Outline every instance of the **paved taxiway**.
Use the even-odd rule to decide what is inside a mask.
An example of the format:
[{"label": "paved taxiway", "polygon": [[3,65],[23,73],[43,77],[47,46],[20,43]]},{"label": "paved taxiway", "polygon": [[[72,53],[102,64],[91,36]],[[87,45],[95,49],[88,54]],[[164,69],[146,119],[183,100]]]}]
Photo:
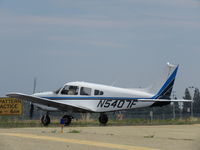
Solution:
[{"label": "paved taxiway", "polygon": [[[64,128],[64,133],[60,133],[60,128],[22,128],[0,129],[0,150],[79,150],[77,149],[86,150],[115,150],[119,149],[130,150],[154,150],[158,149],[163,150],[170,150],[174,149],[179,150],[200,150],[200,125],[171,125],[169,126],[124,126],[92,127],[68,127]],[[73,129],[77,133],[73,133]]]}]

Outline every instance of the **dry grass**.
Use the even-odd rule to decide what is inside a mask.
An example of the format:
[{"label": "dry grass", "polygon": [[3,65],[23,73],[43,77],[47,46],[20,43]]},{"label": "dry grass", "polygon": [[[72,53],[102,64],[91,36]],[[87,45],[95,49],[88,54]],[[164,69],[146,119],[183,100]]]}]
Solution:
[{"label": "dry grass", "polygon": [[[108,125],[109,126],[116,126],[135,125],[174,125],[193,124],[199,124],[200,122],[200,118],[196,118],[192,117],[194,118],[178,119],[156,120],[151,121],[146,119],[133,119],[115,120],[109,120]],[[43,127],[43,126],[40,122],[40,120],[13,120],[5,119],[7,120],[1,119],[0,122],[0,128],[9,128],[28,127]],[[69,126],[99,126],[99,124],[98,120],[93,120],[91,119],[87,120],[83,119],[85,120],[73,120],[71,125]],[[60,126],[59,121],[60,120],[52,120],[50,125],[48,126],[51,127],[56,127]]]}]

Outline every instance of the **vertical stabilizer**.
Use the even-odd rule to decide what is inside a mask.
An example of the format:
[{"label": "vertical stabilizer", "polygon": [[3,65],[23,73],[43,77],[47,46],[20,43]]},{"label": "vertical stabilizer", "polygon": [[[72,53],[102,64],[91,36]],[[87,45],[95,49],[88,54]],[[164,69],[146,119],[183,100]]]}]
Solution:
[{"label": "vertical stabilizer", "polygon": [[163,77],[163,80],[159,83],[161,84],[156,84],[153,86],[147,89],[149,92],[154,94],[155,96],[152,98],[159,99],[170,99],[170,98],[174,84],[178,69],[179,66],[176,66],[169,63],[167,63],[167,67],[165,73],[165,77]]}]

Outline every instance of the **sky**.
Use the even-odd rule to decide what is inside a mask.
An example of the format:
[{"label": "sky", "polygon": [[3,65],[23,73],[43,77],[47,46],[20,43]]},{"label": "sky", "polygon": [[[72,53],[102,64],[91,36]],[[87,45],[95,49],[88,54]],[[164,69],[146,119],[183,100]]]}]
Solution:
[{"label": "sky", "polygon": [[174,89],[178,97],[182,97],[186,87],[192,86],[200,88],[200,0],[171,0],[167,1],[155,0],[84,0],[36,0],[32,1],[22,0],[0,0],[0,96],[4,96],[10,92],[18,92],[31,94],[33,90],[33,78],[37,77],[37,92],[55,90],[60,87],[65,83],[71,81],[84,81],[112,85],[128,88],[146,87],[157,81],[161,75],[167,62],[180,65],[178,75]]}]

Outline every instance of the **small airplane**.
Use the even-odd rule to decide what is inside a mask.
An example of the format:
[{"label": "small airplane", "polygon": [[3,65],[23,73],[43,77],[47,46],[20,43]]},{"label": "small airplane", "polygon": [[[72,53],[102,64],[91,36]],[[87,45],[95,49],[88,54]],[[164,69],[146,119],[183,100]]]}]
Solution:
[{"label": "small airplane", "polygon": [[44,126],[47,126],[50,122],[49,112],[58,111],[69,112],[61,118],[65,121],[66,126],[70,124],[72,120],[73,116],[73,112],[84,113],[100,113],[99,120],[100,124],[106,125],[108,121],[108,117],[105,112],[112,112],[117,111],[128,110],[138,108],[161,106],[167,105],[173,102],[193,102],[190,100],[173,100],[170,98],[178,69],[179,65],[175,66],[168,63],[167,66],[169,70],[167,77],[162,83],[162,84],[156,91],[156,87],[133,89],[129,89],[92,83],[84,82],[70,82],[63,85],[63,87],[55,91],[47,92],[37,93],[30,95],[18,93],[10,93],[6,95],[9,97],[20,99],[25,101],[29,101],[38,108],[47,112],[46,114],[42,116],[41,121]]}]

